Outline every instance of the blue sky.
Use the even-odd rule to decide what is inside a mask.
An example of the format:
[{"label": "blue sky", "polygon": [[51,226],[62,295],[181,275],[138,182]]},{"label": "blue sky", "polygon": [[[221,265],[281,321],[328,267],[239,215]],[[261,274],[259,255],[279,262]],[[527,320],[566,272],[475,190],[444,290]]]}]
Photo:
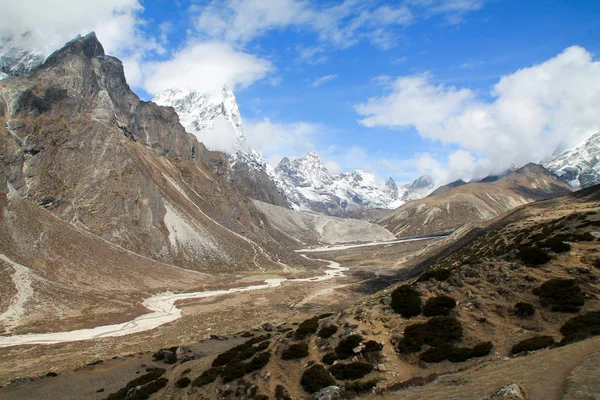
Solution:
[{"label": "blue sky", "polygon": [[[600,78],[598,22],[600,18],[600,1],[432,0],[380,1],[318,1],[282,0],[160,1],[108,0],[90,10],[92,2],[72,11],[73,21],[65,21],[59,39],[75,30],[95,29],[108,51],[123,59],[131,86],[144,100],[172,85],[210,91],[225,82],[235,90],[250,141],[274,165],[281,156],[299,156],[308,151],[317,149],[333,172],[364,168],[384,178],[391,176],[398,182],[408,182],[424,172],[434,175],[440,183],[460,178],[470,179],[546,157],[559,148],[569,146],[600,130]],[[51,31],[51,23],[25,20],[32,17],[22,14],[23,23],[14,30],[32,25]]]}]

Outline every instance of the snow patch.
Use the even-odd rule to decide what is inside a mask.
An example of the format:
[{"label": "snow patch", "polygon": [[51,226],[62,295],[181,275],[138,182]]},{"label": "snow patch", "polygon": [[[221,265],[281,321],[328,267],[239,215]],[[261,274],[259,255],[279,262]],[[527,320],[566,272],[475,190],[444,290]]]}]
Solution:
[{"label": "snow patch", "polygon": [[13,261],[3,254],[0,254],[0,259],[10,265],[15,271],[11,278],[15,286],[17,293],[12,300],[8,308],[4,313],[0,314],[0,321],[2,321],[7,331],[11,330],[18,326],[22,317],[25,313],[25,305],[30,298],[34,295],[34,291],[32,287],[31,272],[28,268]]}]

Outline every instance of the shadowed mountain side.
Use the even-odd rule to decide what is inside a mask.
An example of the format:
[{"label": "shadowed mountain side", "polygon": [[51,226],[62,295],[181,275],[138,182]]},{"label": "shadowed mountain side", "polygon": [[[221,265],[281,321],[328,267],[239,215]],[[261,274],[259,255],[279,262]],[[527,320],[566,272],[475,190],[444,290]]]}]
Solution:
[{"label": "shadowed mountain side", "polygon": [[182,127],[174,110],[139,100],[126,83],[121,61],[107,55],[93,33],[68,43],[28,76],[0,81],[0,184],[5,190],[7,181],[18,195],[32,204],[39,205],[58,218],[85,228],[105,240],[152,259],[194,269],[215,271],[280,269],[282,263],[307,264],[306,260],[287,250],[278,241],[278,234],[256,210],[248,198],[231,188],[229,164],[225,154],[209,151]]},{"label": "shadowed mountain side", "polygon": [[436,196],[431,196],[418,200],[410,202],[398,208],[393,215],[379,220],[378,223],[392,232],[398,237],[418,236],[454,230],[468,223],[488,220],[516,207],[534,201],[565,194],[571,192],[570,186],[539,165],[529,163],[525,166],[494,182],[485,182],[471,183],[455,187]]}]

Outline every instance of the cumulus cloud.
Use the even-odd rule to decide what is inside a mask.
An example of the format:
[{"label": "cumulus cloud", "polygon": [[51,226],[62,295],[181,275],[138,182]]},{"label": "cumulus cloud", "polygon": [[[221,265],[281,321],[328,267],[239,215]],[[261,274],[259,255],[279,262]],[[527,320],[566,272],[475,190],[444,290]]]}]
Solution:
[{"label": "cumulus cloud", "polygon": [[460,149],[443,160],[447,172],[446,179],[479,178],[491,173],[500,173],[513,166],[532,161],[537,162],[555,152],[574,145],[600,129],[600,62],[594,61],[591,54],[581,47],[573,46],[547,61],[502,77],[490,92],[491,101],[483,101],[469,89],[433,84],[430,75],[399,77],[388,88],[388,93],[356,106],[356,110],[362,117],[360,123],[368,127],[384,127],[400,129],[415,128],[422,137],[446,144],[456,146]]},{"label": "cumulus cloud", "polygon": [[199,90],[209,92],[219,92],[224,83],[234,90],[246,87],[265,76],[273,67],[270,61],[236,49],[224,42],[206,42],[193,43],[173,55],[171,59],[161,62],[147,63],[145,74],[145,89],[152,94],[156,94],[170,88],[184,88],[192,90]]},{"label": "cumulus cloud", "polygon": [[311,83],[312,88],[316,88],[336,78],[337,78],[337,74],[331,74],[329,75],[323,76],[316,79]]},{"label": "cumulus cloud", "polygon": [[318,135],[328,131],[325,127],[317,124],[306,122],[287,123],[273,122],[267,118],[257,121],[245,121],[245,129],[248,147],[258,150],[262,155],[273,167],[277,166],[279,162],[284,156],[291,157],[300,157],[310,151],[315,150],[315,140]]}]

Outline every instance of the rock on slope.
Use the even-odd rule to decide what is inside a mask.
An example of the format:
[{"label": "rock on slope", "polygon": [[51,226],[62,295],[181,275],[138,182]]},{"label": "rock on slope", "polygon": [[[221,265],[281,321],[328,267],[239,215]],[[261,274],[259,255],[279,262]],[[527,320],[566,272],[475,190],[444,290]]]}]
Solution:
[{"label": "rock on slope", "polygon": [[381,219],[377,222],[392,232],[398,237],[417,236],[450,231],[468,223],[488,220],[518,206],[534,201],[568,193],[572,190],[567,184],[537,164],[527,164],[527,165],[494,182],[480,182],[461,185],[446,191],[442,191],[440,195],[431,196],[405,204],[396,210],[394,215]]},{"label": "rock on slope", "polygon": [[187,132],[193,134],[202,142],[210,146],[214,142],[230,142],[224,146],[229,148],[228,153],[231,169],[230,181],[235,188],[251,198],[282,206],[289,208],[289,204],[280,188],[272,167],[267,163],[257,151],[248,148],[242,120],[234,93],[225,85],[219,94],[214,94],[183,89],[169,89],[156,96],[152,101],[160,106],[170,106],[174,108]]},{"label": "rock on slope", "polygon": [[306,212],[292,210],[258,201],[254,201],[255,206],[266,216],[268,221],[279,231],[297,243],[297,247],[303,247],[316,244],[330,244],[354,242],[372,242],[386,241],[395,239],[394,235],[380,226],[364,221],[353,219],[345,219]]},{"label": "rock on slope", "polygon": [[571,185],[574,189],[586,188],[600,183],[600,132],[597,132],[582,143],[574,148],[565,151],[553,159],[544,163],[544,167],[556,174]]}]

